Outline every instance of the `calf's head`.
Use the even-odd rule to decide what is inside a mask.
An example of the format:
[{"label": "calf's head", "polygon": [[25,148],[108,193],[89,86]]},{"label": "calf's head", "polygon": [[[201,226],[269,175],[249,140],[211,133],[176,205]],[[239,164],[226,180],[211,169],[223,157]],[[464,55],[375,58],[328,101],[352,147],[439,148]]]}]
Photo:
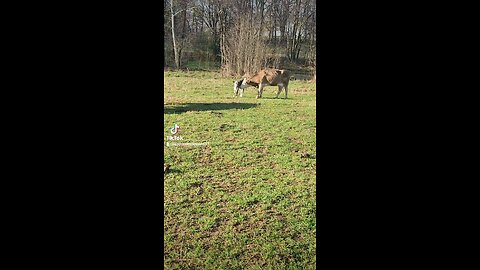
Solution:
[{"label": "calf's head", "polygon": [[243,78],[243,79],[235,81],[233,81],[234,87],[234,96],[237,96],[239,92],[239,90],[242,90],[242,93],[240,93],[241,97],[244,89],[248,87],[257,87],[258,89],[258,83],[256,83],[247,79],[248,78]]},{"label": "calf's head", "polygon": [[242,78],[242,80],[234,81],[233,80],[234,86],[234,96],[237,96],[239,91],[239,89],[243,88],[242,89],[244,88],[241,87],[243,80]]}]

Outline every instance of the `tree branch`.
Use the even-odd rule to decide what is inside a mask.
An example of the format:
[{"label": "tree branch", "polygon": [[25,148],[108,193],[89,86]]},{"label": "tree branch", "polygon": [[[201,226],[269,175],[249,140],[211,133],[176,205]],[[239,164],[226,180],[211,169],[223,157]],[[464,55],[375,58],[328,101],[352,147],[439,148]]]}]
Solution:
[{"label": "tree branch", "polygon": [[190,7],[192,8],[183,9],[179,11],[172,15],[173,16],[175,16],[179,13],[190,9],[194,9],[197,7]]}]

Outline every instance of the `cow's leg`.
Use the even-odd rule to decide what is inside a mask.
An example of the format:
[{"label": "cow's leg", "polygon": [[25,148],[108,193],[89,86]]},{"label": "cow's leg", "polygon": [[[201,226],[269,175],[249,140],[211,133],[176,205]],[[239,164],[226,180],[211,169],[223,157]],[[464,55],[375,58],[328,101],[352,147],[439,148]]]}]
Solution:
[{"label": "cow's leg", "polygon": [[276,98],[278,98],[280,93],[281,93],[282,87],[282,85],[278,85],[278,90],[276,96]]},{"label": "cow's leg", "polygon": [[257,98],[261,98],[262,96],[263,89],[263,85],[260,84],[258,88],[258,93]]},{"label": "cow's leg", "polygon": [[286,84],[284,85],[285,91],[285,99],[287,99],[288,91],[288,84]]},{"label": "cow's leg", "polygon": [[240,97],[243,97],[244,88],[241,88],[240,91]]}]

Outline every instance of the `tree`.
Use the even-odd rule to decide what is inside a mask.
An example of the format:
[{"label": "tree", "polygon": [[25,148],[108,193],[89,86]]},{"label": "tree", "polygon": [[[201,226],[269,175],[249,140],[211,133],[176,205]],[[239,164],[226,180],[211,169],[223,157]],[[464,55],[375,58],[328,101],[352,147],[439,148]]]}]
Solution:
[{"label": "tree", "polygon": [[[165,12],[165,48],[168,62],[173,63],[174,68],[181,68],[183,61],[206,59],[209,65],[213,59],[216,64],[220,64],[225,74],[240,75],[245,72],[252,72],[260,68],[268,67],[285,68],[285,57],[293,64],[307,63],[314,68],[316,57],[316,22],[315,13],[316,5],[315,0],[167,0],[164,2]],[[192,13],[187,10],[196,8]]]},{"label": "tree", "polygon": [[246,0],[248,1],[237,0],[234,4],[233,12],[234,16],[233,22],[229,24],[228,31],[224,31],[221,45],[222,65],[223,73],[227,75],[237,75],[241,76],[249,73],[253,73],[267,66],[267,50],[266,41],[264,35],[265,29],[264,24],[266,4],[266,0]]},{"label": "tree", "polygon": [[[182,46],[177,42],[175,32],[176,32],[175,25],[175,16],[181,13],[182,11],[184,14],[183,29],[182,34],[183,32],[183,36],[185,36],[186,16],[186,10],[189,8],[180,9],[179,11],[175,12],[174,11],[174,5],[173,0],[170,0],[171,26],[171,31],[173,47],[174,54],[175,68],[178,68],[177,69],[181,67],[181,51],[183,46]],[[188,9],[192,9],[196,7],[192,7]],[[185,5],[187,2],[184,1]]]}]

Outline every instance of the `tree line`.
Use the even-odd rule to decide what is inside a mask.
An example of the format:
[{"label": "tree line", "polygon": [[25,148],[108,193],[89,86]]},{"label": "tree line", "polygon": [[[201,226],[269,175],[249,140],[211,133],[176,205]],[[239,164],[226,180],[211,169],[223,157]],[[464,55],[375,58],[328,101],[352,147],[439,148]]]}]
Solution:
[{"label": "tree line", "polygon": [[223,73],[227,75],[240,75],[252,72],[261,68],[270,67],[278,68],[286,61],[315,67],[316,55],[316,0],[164,0],[164,28],[165,52],[164,67],[182,68],[190,61],[213,63],[222,69]]}]

